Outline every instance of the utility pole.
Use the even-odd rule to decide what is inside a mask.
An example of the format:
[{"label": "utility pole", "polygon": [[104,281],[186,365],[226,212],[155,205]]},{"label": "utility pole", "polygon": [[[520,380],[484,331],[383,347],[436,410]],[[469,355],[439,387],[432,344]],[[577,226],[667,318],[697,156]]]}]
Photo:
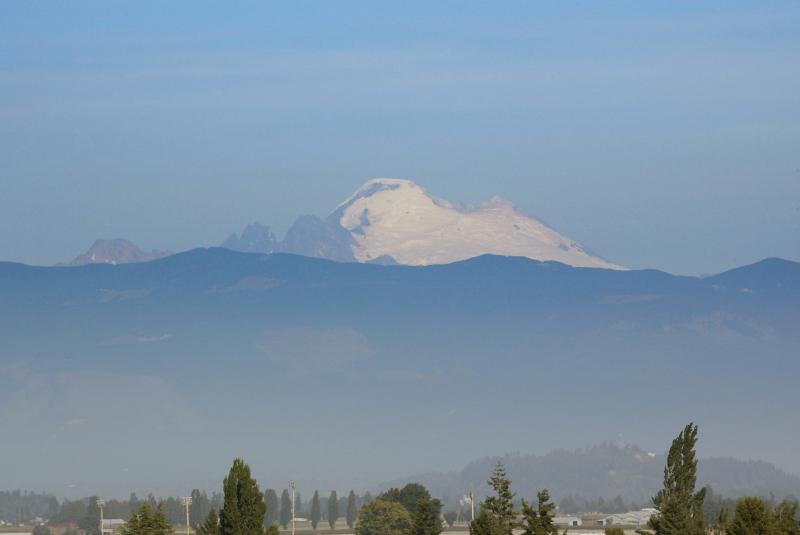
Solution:
[{"label": "utility pole", "polygon": [[470,491],[470,495],[471,515],[471,520],[474,521],[474,497],[472,491]]},{"label": "utility pole", "polygon": [[186,521],[186,535],[190,535],[190,522],[189,513],[190,505],[192,504],[192,500],[191,496],[183,497],[183,502],[185,507]]},{"label": "utility pole", "polygon": [[291,535],[295,535],[295,485],[294,481],[290,481],[291,495]]},{"label": "utility pole", "polygon": [[104,508],[106,504],[105,500],[99,499],[96,502],[96,503],[99,509],[100,515],[100,521],[99,525],[100,531],[100,535],[103,535],[104,519]]}]

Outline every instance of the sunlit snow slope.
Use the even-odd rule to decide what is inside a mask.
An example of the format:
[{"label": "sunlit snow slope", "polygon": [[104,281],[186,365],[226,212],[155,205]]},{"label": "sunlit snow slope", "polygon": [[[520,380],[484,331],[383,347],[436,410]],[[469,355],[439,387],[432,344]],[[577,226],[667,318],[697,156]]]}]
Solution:
[{"label": "sunlit snow slope", "polygon": [[353,246],[354,257],[363,263],[389,256],[400,264],[423,265],[448,263],[486,254],[527,257],[538,260],[553,260],[574,266],[619,269],[624,268],[590,254],[579,244],[555,231],[534,218],[519,212],[506,200],[495,198],[475,208],[466,208],[431,196],[421,187],[409,180],[382,178],[368,181],[334,211],[329,218],[351,232],[358,244]]}]

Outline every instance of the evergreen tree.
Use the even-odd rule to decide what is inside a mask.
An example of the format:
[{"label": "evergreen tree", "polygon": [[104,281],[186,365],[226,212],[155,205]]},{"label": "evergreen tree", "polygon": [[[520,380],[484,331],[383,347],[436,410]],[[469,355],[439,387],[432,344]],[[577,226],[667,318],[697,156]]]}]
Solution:
[{"label": "evergreen tree", "polygon": [[553,523],[554,516],[555,504],[550,501],[550,496],[548,491],[545,489],[537,493],[537,509],[523,499],[522,502],[523,527],[523,535],[558,535],[558,527]]},{"label": "evergreen tree", "polygon": [[316,530],[319,522],[321,518],[321,511],[320,504],[319,495],[318,491],[315,491],[312,500],[310,515],[310,519],[313,529]]},{"label": "evergreen tree", "polygon": [[438,500],[423,497],[417,503],[412,517],[409,535],[439,535],[443,530],[443,526],[440,514],[441,505]]},{"label": "evergreen tree", "polygon": [[268,488],[265,493],[265,503],[266,507],[265,524],[266,527],[272,526],[277,524],[279,520],[280,504],[275,490],[271,488]]},{"label": "evergreen tree", "polygon": [[479,514],[470,524],[470,535],[511,535],[515,526],[514,495],[510,490],[510,481],[507,476],[502,462],[498,462],[488,483],[494,490],[496,495],[488,497],[481,505]]},{"label": "evergreen tree", "polygon": [[290,496],[288,489],[284,489],[281,496],[280,520],[280,524],[285,530],[292,519],[292,504]]},{"label": "evergreen tree", "polygon": [[100,512],[98,504],[97,506],[98,496],[91,496],[88,501],[85,514],[77,523],[79,528],[84,531],[85,535],[100,535]]},{"label": "evergreen tree", "polygon": [[356,496],[353,490],[351,490],[348,496],[347,508],[346,513],[346,521],[349,528],[351,529],[354,527],[357,516]]},{"label": "evergreen tree", "polygon": [[657,535],[706,535],[707,527],[703,507],[706,491],[705,487],[695,494],[697,463],[695,450],[698,428],[690,422],[674,440],[670,448],[664,473],[664,488],[653,498],[653,502],[660,513],[650,519],[650,524]]},{"label": "evergreen tree", "polygon": [[202,491],[202,492],[198,489],[193,489],[191,492],[192,503],[190,509],[190,524],[194,526],[203,521],[209,513],[212,507],[206,492]]},{"label": "evergreen tree", "polygon": [[797,515],[798,503],[785,500],[774,509],[772,516],[773,525],[777,533],[781,535],[800,535],[800,522]]},{"label": "evergreen tree", "polygon": [[212,508],[202,522],[196,527],[196,535],[219,535],[219,518],[215,509]]},{"label": "evergreen tree", "polygon": [[715,520],[711,530],[713,535],[727,535],[729,528],[729,520],[728,509],[724,506],[722,506]]},{"label": "evergreen tree", "polygon": [[331,529],[335,529],[336,522],[339,517],[339,510],[337,494],[335,490],[331,492],[328,502],[328,522]]},{"label": "evergreen tree", "polygon": [[735,515],[729,531],[730,535],[778,535],[774,529],[772,518],[765,500],[755,497],[746,497],[737,501]]},{"label": "evergreen tree", "polygon": [[120,535],[171,535],[173,531],[172,525],[168,522],[162,506],[160,504],[154,512],[150,501],[145,501],[138,510],[120,530]]},{"label": "evergreen tree", "polygon": [[373,498],[370,492],[366,491],[363,497],[363,502],[362,507],[372,502]]},{"label": "evergreen tree", "polygon": [[241,459],[235,459],[228,475],[223,481],[224,503],[219,515],[220,525],[220,535],[263,535],[263,527],[266,510],[264,499],[255,479],[252,478],[249,466]]}]

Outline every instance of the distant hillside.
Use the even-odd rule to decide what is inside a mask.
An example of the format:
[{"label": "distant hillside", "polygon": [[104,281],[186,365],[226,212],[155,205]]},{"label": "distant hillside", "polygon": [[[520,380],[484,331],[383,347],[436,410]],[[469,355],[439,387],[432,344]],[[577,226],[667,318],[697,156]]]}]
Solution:
[{"label": "distant hillside", "polygon": [[[458,498],[470,490],[481,496],[489,490],[486,481],[496,462],[502,460],[513,482],[513,490],[523,497],[533,497],[539,489],[548,488],[558,501],[567,496],[589,500],[600,498],[612,500],[619,495],[625,503],[645,504],[661,488],[666,455],[647,452],[633,446],[602,445],[573,451],[559,450],[542,455],[516,454],[481,459],[470,463],[458,473],[444,474],[425,474],[389,483],[385,486],[396,486],[411,481],[419,481],[431,488],[436,495]],[[751,495],[800,496],[800,477],[783,472],[767,462],[745,461],[728,458],[706,458],[700,460],[698,470],[698,485],[711,485],[716,494],[732,497]]]},{"label": "distant hillside", "polygon": [[[362,478],[378,481],[400,474],[451,466],[495,451],[546,451],[623,433],[627,440],[663,449],[687,421],[698,421],[707,451],[739,457],[766,458],[800,471],[793,445],[799,442],[797,380],[800,370],[800,264],[773,259],[707,278],[679,277],[653,270],[631,271],[583,268],[516,257],[484,256],[446,265],[416,266],[345,263],[286,254],[254,254],[216,248],[194,250],[149,262],[62,268],[0,263],[0,430],[0,471],[5,485],[89,495],[103,491],[93,485],[101,477],[122,494],[133,488],[160,489],[151,482],[207,478],[223,472],[232,457],[244,455],[254,469],[275,481]],[[599,448],[581,455],[555,452],[544,461],[525,457],[509,460],[521,485],[559,484],[560,492],[647,497],[663,463]],[[448,487],[451,493],[486,480],[489,462],[466,468],[467,478]],[[713,474],[723,487],[749,489],[755,477],[726,480]],[[566,476],[573,467],[582,468],[572,480]]]}]

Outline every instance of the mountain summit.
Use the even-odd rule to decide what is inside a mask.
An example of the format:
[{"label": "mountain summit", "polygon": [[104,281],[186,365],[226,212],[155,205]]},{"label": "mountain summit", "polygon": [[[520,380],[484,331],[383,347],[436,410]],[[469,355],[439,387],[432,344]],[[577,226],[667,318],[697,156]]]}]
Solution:
[{"label": "mountain summit", "polygon": [[125,239],[118,238],[109,240],[101,239],[96,240],[86,253],[79,255],[70,262],[62,265],[74,266],[78,266],[90,264],[110,264],[114,265],[149,261],[172,255],[172,251],[168,251],[153,250],[149,252],[144,251],[135,244]]},{"label": "mountain summit", "polygon": [[353,255],[359,262],[370,262],[380,259],[390,258],[400,264],[415,265],[444,264],[486,254],[527,257],[532,259],[557,261],[574,266],[619,269],[623,268],[591,254],[580,244],[560,234],[540,221],[517,210],[509,201],[496,197],[476,207],[468,207],[433,197],[413,181],[387,178],[381,178],[368,181],[328,216],[328,224],[337,224],[350,232],[354,238]]}]

